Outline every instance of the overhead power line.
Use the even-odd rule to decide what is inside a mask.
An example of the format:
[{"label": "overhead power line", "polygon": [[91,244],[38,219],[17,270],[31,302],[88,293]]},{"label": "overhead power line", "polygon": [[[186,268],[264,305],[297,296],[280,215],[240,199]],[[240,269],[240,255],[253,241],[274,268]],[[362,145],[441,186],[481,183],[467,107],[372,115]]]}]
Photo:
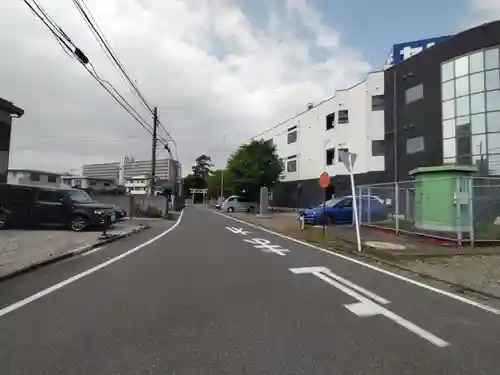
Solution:
[{"label": "overhead power line", "polygon": [[[89,8],[86,4],[84,0],[72,0],[86,23],[90,29],[94,37],[112,64],[131,87],[131,91],[141,99],[141,104],[149,111],[151,115],[154,115],[154,111],[153,106],[149,104],[137,86],[126,71],[120,59],[111,46],[109,42],[99,26],[97,22]],[[158,123],[165,132],[175,146],[177,147],[175,142],[170,133],[158,118]]]},{"label": "overhead power line", "polygon": [[[30,1],[34,4],[34,6],[27,0],[23,0],[37,18],[39,18],[54,36],[62,48],[69,56],[78,60],[87,71],[108,93],[122,108],[126,111],[152,136],[152,129],[150,124],[145,121],[133,107],[114,87],[111,83],[100,78],[97,74],[96,70],[87,57],[72,41],[63,30],[35,0]],[[164,145],[168,143],[161,139],[158,141]]]}]

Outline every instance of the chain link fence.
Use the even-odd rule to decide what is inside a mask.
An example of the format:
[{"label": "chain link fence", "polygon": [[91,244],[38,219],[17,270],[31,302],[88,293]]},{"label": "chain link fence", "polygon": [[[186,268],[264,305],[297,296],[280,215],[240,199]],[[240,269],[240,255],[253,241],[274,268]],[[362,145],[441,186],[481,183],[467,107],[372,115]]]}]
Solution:
[{"label": "chain link fence", "polygon": [[500,241],[500,178],[467,177],[460,176],[445,178],[433,178],[360,186],[356,187],[357,195],[368,198],[361,200],[360,219],[361,225],[385,228],[393,230],[397,233],[402,232],[409,232],[456,241],[458,245],[467,244],[473,245],[487,242]]}]

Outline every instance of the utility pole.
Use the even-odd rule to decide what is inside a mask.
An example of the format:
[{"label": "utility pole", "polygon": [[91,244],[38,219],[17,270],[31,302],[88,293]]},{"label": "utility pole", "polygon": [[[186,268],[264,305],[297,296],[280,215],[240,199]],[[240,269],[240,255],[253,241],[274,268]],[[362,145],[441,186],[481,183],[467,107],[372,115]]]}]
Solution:
[{"label": "utility pole", "polygon": [[[220,195],[221,201],[224,196],[224,174],[225,166],[223,166],[223,168],[221,172],[221,182]],[[225,153],[226,143],[226,134],[224,131],[223,136],[223,154]]]},{"label": "utility pole", "polygon": [[152,177],[151,186],[151,195],[154,195],[155,188],[156,174],[156,162],[157,140],[157,136],[158,118],[157,107],[154,107],[154,115],[152,142],[152,164],[151,179]]}]

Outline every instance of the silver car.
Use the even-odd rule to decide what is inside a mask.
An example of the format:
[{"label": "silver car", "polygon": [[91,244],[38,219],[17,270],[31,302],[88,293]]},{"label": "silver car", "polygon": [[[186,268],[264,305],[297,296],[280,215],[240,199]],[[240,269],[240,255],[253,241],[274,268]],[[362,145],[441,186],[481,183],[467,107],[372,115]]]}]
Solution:
[{"label": "silver car", "polygon": [[257,207],[257,203],[240,196],[231,196],[225,200],[221,206],[221,211],[230,212],[254,212]]}]

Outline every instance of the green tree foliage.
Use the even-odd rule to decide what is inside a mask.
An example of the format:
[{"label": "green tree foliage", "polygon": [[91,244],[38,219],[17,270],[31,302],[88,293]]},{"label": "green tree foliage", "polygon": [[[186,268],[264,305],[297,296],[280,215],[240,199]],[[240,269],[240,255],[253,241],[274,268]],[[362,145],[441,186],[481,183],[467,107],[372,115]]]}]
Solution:
[{"label": "green tree foliage", "polygon": [[209,177],[212,173],[212,169],[211,158],[205,154],[201,154],[196,160],[196,164],[192,168],[193,173],[186,176],[183,180],[183,191],[185,196],[190,196],[190,189],[203,189],[208,188],[208,183]]},{"label": "green tree foliage", "polygon": [[208,193],[209,197],[219,197],[221,193],[221,189],[222,173],[224,171],[224,198],[232,194],[232,184],[231,177],[226,170],[221,169],[217,169],[211,174],[208,179]]},{"label": "green tree foliage", "polygon": [[276,147],[263,140],[254,140],[249,143],[241,146],[238,149],[230,158],[228,162],[228,173],[226,173],[232,182],[233,190],[236,194],[240,194],[245,195],[253,199],[258,199],[260,190],[263,186],[271,188],[279,181],[284,168],[283,162],[276,153]]},{"label": "green tree foliage", "polygon": [[196,159],[196,163],[192,168],[193,174],[196,176],[200,177],[204,180],[207,181],[210,174],[211,174],[213,165],[211,162],[211,157],[208,156],[204,154],[202,154]]}]

